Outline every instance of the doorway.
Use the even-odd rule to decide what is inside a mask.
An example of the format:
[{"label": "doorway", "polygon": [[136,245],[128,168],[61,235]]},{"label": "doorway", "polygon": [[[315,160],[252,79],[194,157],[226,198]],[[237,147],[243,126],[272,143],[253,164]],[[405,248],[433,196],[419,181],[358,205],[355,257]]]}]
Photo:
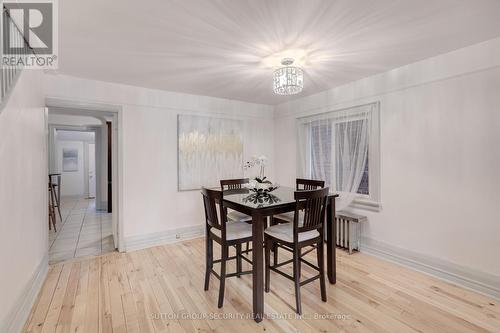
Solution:
[{"label": "doorway", "polygon": [[96,186],[96,180],[95,175],[96,163],[95,140],[96,135],[95,130],[91,130],[84,128],[63,128],[55,127],[53,145],[51,149],[54,153],[52,164],[51,173],[61,175],[60,186],[61,197],[73,196],[78,197],[95,198]]},{"label": "doorway", "polygon": [[118,246],[118,215],[107,211],[113,206],[109,203],[107,190],[110,185],[108,178],[109,166],[113,164],[112,146],[108,142],[108,138],[113,136],[113,116],[105,114],[98,116],[92,115],[83,110],[52,108],[48,107],[48,114],[49,137],[48,141],[49,161],[49,174],[60,174],[60,207],[61,215],[56,216],[56,229],[49,230],[49,263],[55,263],[81,257],[95,256],[115,251]]}]

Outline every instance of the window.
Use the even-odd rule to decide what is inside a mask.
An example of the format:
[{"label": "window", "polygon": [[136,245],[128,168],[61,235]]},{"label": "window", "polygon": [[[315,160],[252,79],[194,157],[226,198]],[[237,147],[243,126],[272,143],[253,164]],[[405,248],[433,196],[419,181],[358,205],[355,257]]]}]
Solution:
[{"label": "window", "polygon": [[379,163],[378,103],[370,104],[343,110],[335,111],[298,119],[299,175],[308,178],[325,180],[326,185],[337,191],[356,194],[356,197],[379,202],[379,187],[378,183]]},{"label": "window", "polygon": [[332,168],[332,156],[331,152],[332,148],[332,127],[328,124],[317,124],[311,126],[311,144],[310,149],[311,177],[309,178],[324,180],[328,187],[332,182],[332,175],[330,171]]},{"label": "window", "polygon": [[365,167],[363,171],[363,175],[359,186],[357,192],[357,193],[365,195],[369,195],[369,159],[367,154],[366,158]]}]

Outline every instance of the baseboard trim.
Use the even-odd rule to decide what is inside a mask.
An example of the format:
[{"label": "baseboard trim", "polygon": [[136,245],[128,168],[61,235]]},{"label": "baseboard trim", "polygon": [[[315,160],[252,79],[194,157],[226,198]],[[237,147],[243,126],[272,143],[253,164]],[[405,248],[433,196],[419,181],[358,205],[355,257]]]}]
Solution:
[{"label": "baseboard trim", "polygon": [[366,237],[362,237],[361,242],[361,252],[381,258],[416,270],[433,276],[453,283],[495,299],[500,301],[500,277],[490,274],[478,271],[435,258],[430,257],[380,242]]},{"label": "baseboard trim", "polygon": [[126,237],[125,240],[125,251],[132,251],[146,248],[161,245],[168,244],[190,239],[201,237],[205,235],[205,225],[199,225],[197,226],[193,226],[174,229],[167,230],[162,232],[136,236]]},{"label": "baseboard trim", "polygon": [[22,293],[6,318],[6,320],[0,328],[0,332],[21,332],[36,301],[39,291],[40,291],[48,273],[48,252],[42,259],[40,263],[34,272],[31,278],[25,287]]}]

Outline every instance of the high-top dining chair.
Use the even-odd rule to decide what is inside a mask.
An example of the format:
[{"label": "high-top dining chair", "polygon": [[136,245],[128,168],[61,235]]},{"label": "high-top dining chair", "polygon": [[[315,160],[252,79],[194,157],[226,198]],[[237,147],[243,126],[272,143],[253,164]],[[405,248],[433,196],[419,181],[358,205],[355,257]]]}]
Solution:
[{"label": "high-top dining chair", "polygon": [[[243,189],[245,184],[249,183],[249,178],[242,178],[240,179],[228,179],[220,180],[221,191],[227,191]],[[252,217],[246,214],[236,211],[230,209],[226,209],[228,217],[228,219],[235,221],[239,221],[249,223],[252,221]],[[246,243],[245,250],[248,251],[249,249],[249,243]]]},{"label": "high-top dining chair", "polygon": [[[249,183],[249,178],[243,178],[241,179],[228,179],[220,180],[220,185],[222,191],[242,189],[244,185]],[[238,212],[233,210],[228,210],[228,218],[235,221],[241,221],[250,222],[252,219],[252,217],[243,213]]]},{"label": "high-top dining chair", "polygon": [[[325,181],[319,180],[308,179],[296,178],[296,191],[307,190],[314,190],[319,188],[323,188],[325,185]],[[287,222],[293,222],[294,216],[294,212],[287,212],[289,213],[284,213],[273,216],[273,219],[278,219],[274,221],[273,220],[272,224]]]},{"label": "high-top dining chair", "polygon": [[[315,190],[319,188],[324,188],[325,182],[326,181],[320,180],[296,178],[296,191]],[[293,212],[289,212],[272,216],[270,225],[275,225],[281,223],[292,223],[294,219],[295,213]],[[273,257],[275,264],[278,260],[278,250],[279,246],[275,245],[273,248]],[[299,213],[299,221],[302,221],[304,212],[301,210]],[[301,256],[306,254],[314,250],[314,244],[312,248],[304,252]],[[300,273],[300,266],[299,271]]]},{"label": "high-top dining chair", "polygon": [[[223,192],[221,191],[202,188],[202,192],[206,219],[206,269],[204,291],[208,290],[211,273],[220,280],[220,284],[218,304],[219,309],[223,306],[225,283],[226,278],[235,276],[239,277],[245,274],[251,274],[253,271],[242,271],[242,259],[252,264],[252,261],[242,255],[249,252],[241,250],[241,244],[252,241],[252,228],[250,224],[239,221],[228,221],[226,210],[223,204]],[[221,245],[221,259],[213,260],[213,240]],[[226,274],[226,261],[236,259],[236,273]],[[236,256],[229,257],[229,246],[236,246]],[[221,263],[220,275],[213,270],[213,263]]]},{"label": "high-top dining chair", "polygon": [[[296,206],[293,223],[287,223],[271,226],[264,231],[265,245],[265,291],[269,293],[270,287],[270,272],[271,270],[293,281],[295,285],[296,307],[296,313],[302,314],[300,291],[300,287],[317,279],[320,280],[321,297],[322,301],[327,302],[324,272],[324,248],[323,244],[325,225],[325,217],[329,188],[322,188],[324,189],[296,191],[294,195],[296,202]],[[271,267],[270,260],[270,252],[275,244],[279,244],[284,248],[293,253],[293,259],[280,263],[274,261]],[[300,254],[300,248],[316,244],[318,267],[302,258]],[[319,272],[319,274],[304,281],[300,281],[300,265],[301,261]],[[293,262],[293,277],[279,270],[277,268]],[[299,213],[302,208],[305,212],[302,216]]]}]

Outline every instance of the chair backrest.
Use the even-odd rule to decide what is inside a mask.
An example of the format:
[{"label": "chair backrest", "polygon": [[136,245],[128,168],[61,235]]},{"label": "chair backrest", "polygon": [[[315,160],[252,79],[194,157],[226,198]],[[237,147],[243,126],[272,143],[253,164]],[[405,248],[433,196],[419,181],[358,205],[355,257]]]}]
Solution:
[{"label": "chair backrest", "polygon": [[[317,229],[323,235],[328,194],[329,194],[329,188],[321,188],[323,189],[295,191],[294,196],[296,203],[296,207],[294,221],[294,238],[296,241],[298,233]],[[299,212],[302,208],[304,211],[304,218],[303,223],[299,228]]]},{"label": "chair backrest", "polygon": [[296,180],[296,190],[314,190],[319,188],[323,188],[325,185],[325,181],[321,180],[304,179],[298,178]]},{"label": "chair backrest", "polygon": [[222,192],[223,191],[225,190],[242,189],[243,185],[249,183],[249,179],[248,178],[244,178],[242,179],[230,179],[220,180],[220,184]]},{"label": "chair backrest", "polygon": [[[222,191],[218,190],[213,190],[202,187],[201,191],[202,193],[204,205],[207,229],[211,227],[221,230],[221,235],[224,240],[226,236],[225,224],[227,221],[227,216],[224,209],[223,204],[223,195]],[[219,205],[219,215],[217,212],[217,205]]]}]

